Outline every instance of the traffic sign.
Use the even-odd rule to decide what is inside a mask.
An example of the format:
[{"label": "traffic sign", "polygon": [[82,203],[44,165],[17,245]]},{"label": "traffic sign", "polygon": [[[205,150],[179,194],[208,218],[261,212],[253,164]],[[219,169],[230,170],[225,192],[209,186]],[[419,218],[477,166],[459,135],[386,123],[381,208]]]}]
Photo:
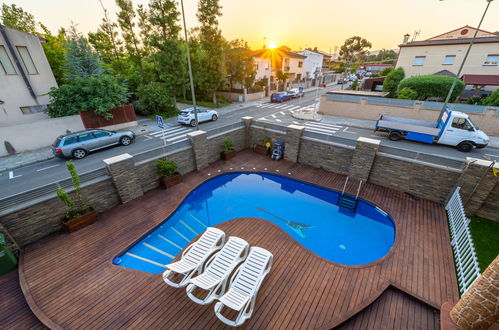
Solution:
[{"label": "traffic sign", "polygon": [[156,115],[156,119],[158,127],[162,128],[163,130],[164,128],[164,124],[163,117],[159,115]]}]

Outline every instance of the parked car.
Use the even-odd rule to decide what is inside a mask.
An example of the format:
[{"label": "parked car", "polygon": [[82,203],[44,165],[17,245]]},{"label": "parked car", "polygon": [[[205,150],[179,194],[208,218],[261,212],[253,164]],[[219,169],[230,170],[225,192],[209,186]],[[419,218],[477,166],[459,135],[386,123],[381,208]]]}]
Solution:
[{"label": "parked car", "polygon": [[[177,118],[177,122],[185,125],[196,126],[196,122],[194,113],[194,109],[193,107],[187,108],[181,111]],[[217,111],[203,108],[197,108],[197,114],[199,123],[211,120],[215,122],[218,118],[218,114]]]},{"label": "parked car", "polygon": [[292,96],[286,92],[276,92],[278,93],[273,93],[270,100],[272,103],[277,102],[281,102],[286,101],[292,99]]},{"label": "parked car", "polygon": [[121,131],[119,132],[100,129],[88,129],[86,130],[67,134],[59,136],[52,145],[52,150],[55,156],[63,158],[68,158],[81,159],[88,155],[88,153],[101,149],[113,146],[120,145],[126,146],[131,144],[135,137],[134,133],[130,131]]},{"label": "parked car", "polygon": [[304,92],[302,88],[291,88],[287,93],[293,98],[297,98],[302,97],[304,96]]}]

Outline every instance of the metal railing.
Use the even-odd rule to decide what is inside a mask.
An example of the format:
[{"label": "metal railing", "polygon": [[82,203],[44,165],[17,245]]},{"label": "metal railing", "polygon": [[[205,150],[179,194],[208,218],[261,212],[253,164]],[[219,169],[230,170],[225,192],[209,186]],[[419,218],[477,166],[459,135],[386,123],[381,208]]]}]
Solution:
[{"label": "metal railing", "polygon": [[457,187],[445,207],[448,215],[452,249],[454,253],[454,257],[459,286],[460,294],[464,294],[477,278],[480,274],[480,269],[471,233],[469,227],[469,220],[466,216],[460,195],[459,196],[460,187]]},{"label": "metal railing", "polygon": [[440,156],[409,150],[388,146],[380,145],[378,151],[386,154],[398,156],[410,159],[419,160],[419,161],[449,167],[457,169],[462,169],[465,167],[465,163],[464,159],[460,159]]}]

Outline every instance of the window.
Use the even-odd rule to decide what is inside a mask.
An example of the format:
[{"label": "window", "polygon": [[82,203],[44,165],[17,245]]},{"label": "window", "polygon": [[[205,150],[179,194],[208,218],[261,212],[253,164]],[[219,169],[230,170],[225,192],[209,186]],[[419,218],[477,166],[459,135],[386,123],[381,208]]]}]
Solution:
[{"label": "window", "polygon": [[95,131],[97,132],[93,132],[93,135],[97,138],[106,137],[110,135],[110,133],[109,132],[101,131]]},{"label": "window", "polygon": [[91,133],[84,133],[86,134],[82,134],[78,136],[78,141],[81,142],[92,140],[94,138]]},{"label": "window", "polygon": [[298,66],[299,68],[303,67],[303,62],[301,61],[298,62]]},{"label": "window", "polygon": [[445,65],[450,65],[454,64],[455,58],[457,56],[453,55],[446,55],[442,64]]},{"label": "window", "polygon": [[425,61],[426,56],[416,56],[413,62],[413,66],[423,66]]},{"label": "window", "polygon": [[74,144],[78,141],[77,140],[76,136],[71,136],[73,137],[66,137],[64,141],[64,146],[70,145],[72,144]]},{"label": "window", "polygon": [[483,65],[490,66],[497,66],[499,61],[499,54],[491,54],[493,55],[488,55]]},{"label": "window", "polygon": [[16,72],[12,63],[8,55],[4,46],[0,45],[0,64],[7,75],[14,75],[17,73]]},{"label": "window", "polygon": [[473,128],[472,127],[470,123],[464,118],[454,118],[452,122],[452,127],[465,130],[469,130]]},{"label": "window", "polygon": [[47,105],[37,105],[35,106],[26,106],[20,107],[21,110],[23,114],[29,114],[33,113],[42,112],[46,110],[47,109]]},{"label": "window", "polygon": [[38,74],[38,72],[34,64],[30,54],[26,46],[16,46],[17,49],[23,62],[28,74],[32,75],[37,74]]}]

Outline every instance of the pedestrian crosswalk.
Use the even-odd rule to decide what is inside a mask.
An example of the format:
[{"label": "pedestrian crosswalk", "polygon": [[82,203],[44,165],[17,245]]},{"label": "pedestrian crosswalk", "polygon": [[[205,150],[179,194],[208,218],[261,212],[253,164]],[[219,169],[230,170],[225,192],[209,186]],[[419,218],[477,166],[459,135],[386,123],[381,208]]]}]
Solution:
[{"label": "pedestrian crosswalk", "polygon": [[277,111],[274,113],[257,119],[259,120],[270,121],[282,122],[283,121],[277,117],[281,116],[287,116],[291,115],[296,112],[306,110],[313,110],[318,104],[310,104],[305,106],[292,104],[272,103],[262,103],[255,106],[258,108],[267,108],[274,109]]},{"label": "pedestrian crosswalk", "polygon": [[323,134],[330,135],[334,134],[343,127],[341,126],[330,124],[318,122],[306,122],[305,125],[305,130],[308,131]]},{"label": "pedestrian crosswalk", "polygon": [[157,138],[166,140],[167,143],[173,143],[187,140],[187,133],[193,130],[193,128],[184,127],[182,126],[174,126],[161,130],[155,131],[146,135],[147,137],[152,138]]}]

